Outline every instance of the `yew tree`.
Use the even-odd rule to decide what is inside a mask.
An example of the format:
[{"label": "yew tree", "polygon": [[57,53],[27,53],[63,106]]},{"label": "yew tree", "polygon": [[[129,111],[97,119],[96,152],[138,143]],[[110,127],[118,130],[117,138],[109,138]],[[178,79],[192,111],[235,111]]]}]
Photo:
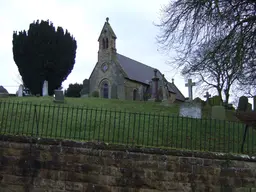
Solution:
[{"label": "yew tree", "polygon": [[25,87],[29,88],[32,94],[42,94],[42,89],[43,83],[46,79],[48,82],[48,90],[50,95],[53,95],[54,89],[58,89],[71,72],[72,72],[75,62],[77,43],[74,37],[66,30],[64,31],[62,27],[55,28],[52,22],[46,21],[41,21],[37,20],[30,24],[28,31],[23,30],[18,32],[14,30],[12,43],[13,45],[13,57],[23,81]]}]

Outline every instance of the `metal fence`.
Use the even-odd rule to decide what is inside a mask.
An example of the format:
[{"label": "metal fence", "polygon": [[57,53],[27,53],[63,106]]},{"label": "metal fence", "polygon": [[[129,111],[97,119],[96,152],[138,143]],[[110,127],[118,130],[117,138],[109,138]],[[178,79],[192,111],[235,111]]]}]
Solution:
[{"label": "metal fence", "polygon": [[[95,108],[77,107],[73,107],[65,105],[41,105],[29,103],[4,101],[0,101],[0,134],[9,135],[22,135],[36,137],[71,139],[83,141],[99,141],[111,143],[159,147],[181,148],[182,149],[204,151],[240,153],[244,130],[244,125],[240,123],[235,122],[207,119],[196,119],[169,115],[165,115],[150,113],[136,113]],[[244,154],[256,154],[256,131],[249,129],[244,146]]]}]

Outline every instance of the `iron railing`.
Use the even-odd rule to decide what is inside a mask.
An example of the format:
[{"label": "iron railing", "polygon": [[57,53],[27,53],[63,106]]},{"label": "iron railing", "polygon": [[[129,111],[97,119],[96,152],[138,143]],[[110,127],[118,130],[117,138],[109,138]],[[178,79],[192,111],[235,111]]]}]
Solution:
[{"label": "iron railing", "polygon": [[[206,151],[230,153],[240,153],[244,130],[244,126],[242,123],[208,119],[197,119],[182,117],[171,115],[164,115],[152,113],[137,113],[104,109],[73,106],[61,105],[47,105],[18,102],[0,101],[0,134],[5,135],[21,135],[45,138],[54,138],[71,139],[83,141],[99,141],[111,143],[157,147],[163,147],[178,148],[190,150]],[[244,154],[256,154],[256,131],[249,128],[244,147]]]}]

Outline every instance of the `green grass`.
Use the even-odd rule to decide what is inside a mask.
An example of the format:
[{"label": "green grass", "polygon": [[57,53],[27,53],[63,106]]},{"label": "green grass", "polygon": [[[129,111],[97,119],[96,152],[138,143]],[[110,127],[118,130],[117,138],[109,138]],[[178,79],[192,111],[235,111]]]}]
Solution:
[{"label": "green grass", "polygon": [[[7,99],[0,99],[0,130],[1,134],[21,135],[71,139],[85,141],[93,141],[97,140],[112,143],[117,143],[133,145],[178,148],[183,148],[191,150],[240,153],[244,127],[240,122],[220,121],[208,119],[195,119],[178,117],[178,105],[174,105],[170,107],[163,106],[158,103],[125,101],[100,99],[96,98],[66,98],[66,104],[54,104],[51,97],[29,97],[19,98],[16,97]],[[245,153],[252,154],[256,152],[256,133],[250,129],[245,145]],[[204,117],[208,117],[207,109],[204,109]]]}]

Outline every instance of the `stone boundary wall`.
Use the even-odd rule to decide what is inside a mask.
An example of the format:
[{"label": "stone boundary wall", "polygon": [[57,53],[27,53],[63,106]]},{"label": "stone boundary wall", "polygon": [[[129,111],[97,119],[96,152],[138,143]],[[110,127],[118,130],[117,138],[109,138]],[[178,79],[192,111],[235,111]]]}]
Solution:
[{"label": "stone boundary wall", "polygon": [[160,191],[193,192],[221,191],[226,192],[241,191],[256,192],[256,158],[252,156],[245,156],[184,151],[180,150],[172,150],[153,148],[130,147],[122,145],[113,145],[95,142],[79,142],[63,140],[47,139],[35,139],[27,137],[13,136],[0,136],[0,192],[12,191],[19,192],[40,192],[47,191],[62,192],[67,191],[88,192],[93,191],[98,192],[156,192]]}]

